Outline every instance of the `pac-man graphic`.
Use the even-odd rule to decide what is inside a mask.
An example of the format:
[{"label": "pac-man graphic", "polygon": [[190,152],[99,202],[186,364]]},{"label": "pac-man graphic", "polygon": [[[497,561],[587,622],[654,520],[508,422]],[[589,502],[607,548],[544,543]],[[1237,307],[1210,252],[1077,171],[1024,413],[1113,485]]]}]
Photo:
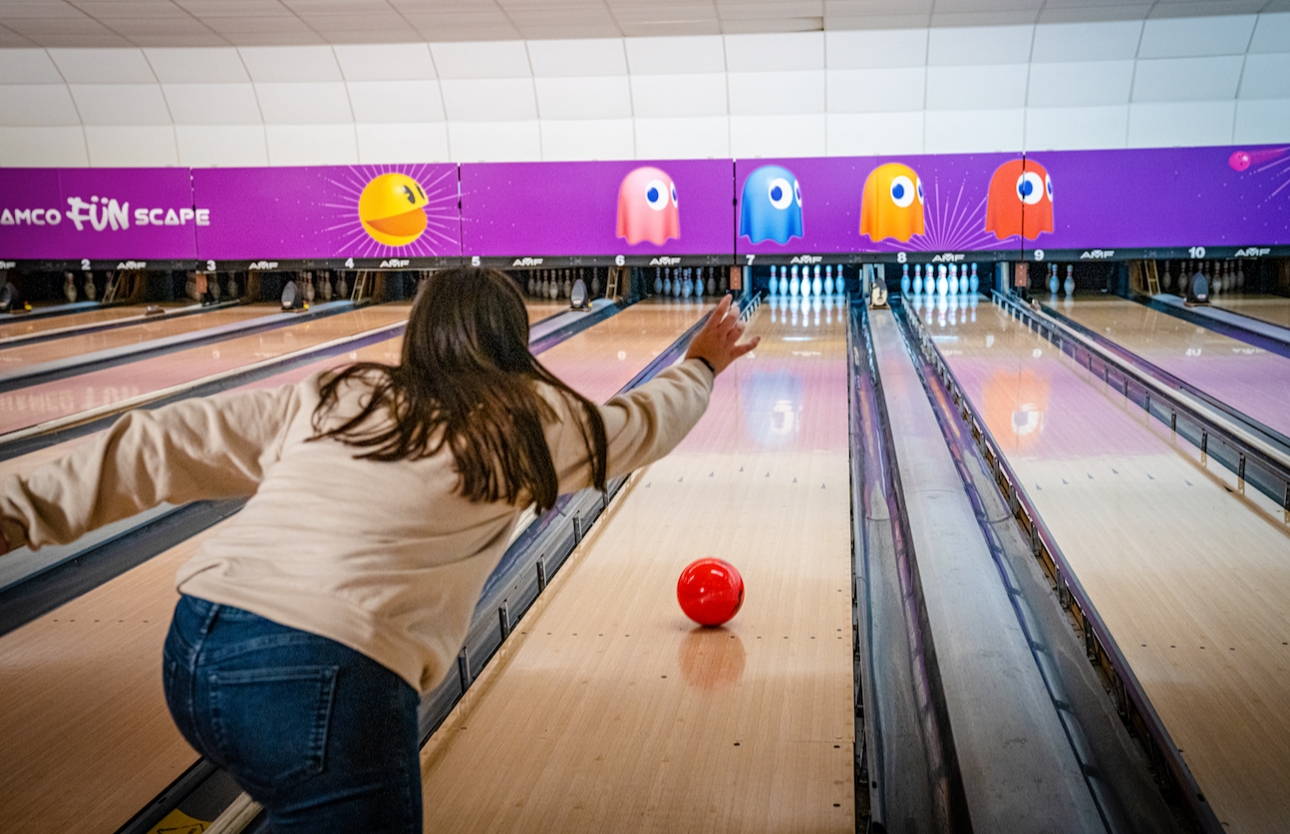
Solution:
[{"label": "pac-man graphic", "polygon": [[364,187],[359,197],[358,208],[359,219],[364,229],[372,238],[380,243],[395,247],[404,246],[413,242],[425,231],[427,224],[425,209],[429,201],[422,187],[416,180],[402,173],[385,173],[374,178]]},{"label": "pac-man graphic", "polygon": [[675,184],[669,175],[660,169],[647,166],[632,170],[623,180],[619,188],[616,234],[632,245],[645,241],[661,246],[670,238],[680,239],[679,208]]},{"label": "pac-man graphic", "polygon": [[906,243],[914,234],[925,234],[924,195],[921,180],[913,169],[900,163],[887,163],[876,168],[869,175],[863,187],[860,223],[860,232],[876,242],[890,237]]},{"label": "pac-man graphic", "polygon": [[800,186],[794,174],[785,168],[775,165],[767,165],[756,169],[746,178],[742,191],[739,235],[748,237],[753,244],[770,240],[782,245],[788,242],[791,237],[803,237],[803,216]]},{"label": "pac-man graphic", "polygon": [[992,176],[988,193],[985,226],[986,232],[992,232],[1000,239],[1018,235],[1034,240],[1041,232],[1053,232],[1052,180],[1043,166],[1032,160],[1011,160],[998,167]]}]

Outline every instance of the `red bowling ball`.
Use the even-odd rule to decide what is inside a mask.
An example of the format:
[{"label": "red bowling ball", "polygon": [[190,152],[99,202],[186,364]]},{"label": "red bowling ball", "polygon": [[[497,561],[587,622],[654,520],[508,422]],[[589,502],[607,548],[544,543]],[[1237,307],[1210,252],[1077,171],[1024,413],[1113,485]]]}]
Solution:
[{"label": "red bowling ball", "polygon": [[738,570],[728,562],[715,558],[705,558],[693,562],[682,571],[677,584],[677,597],[683,612],[691,619],[703,626],[718,626],[730,620],[741,608],[744,597],[744,582]]}]

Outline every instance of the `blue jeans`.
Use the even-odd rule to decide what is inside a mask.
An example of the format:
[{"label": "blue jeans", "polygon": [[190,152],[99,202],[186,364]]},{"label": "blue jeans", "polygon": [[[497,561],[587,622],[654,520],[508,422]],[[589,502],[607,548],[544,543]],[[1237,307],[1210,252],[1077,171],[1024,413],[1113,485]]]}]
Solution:
[{"label": "blue jeans", "polygon": [[422,832],[416,691],[396,674],[358,652],[326,638],[284,626],[243,610],[183,595],[176,608],[164,650],[164,684],[168,707],[181,733],[198,752],[233,775],[246,792],[266,809],[270,829],[276,834],[295,832]]}]

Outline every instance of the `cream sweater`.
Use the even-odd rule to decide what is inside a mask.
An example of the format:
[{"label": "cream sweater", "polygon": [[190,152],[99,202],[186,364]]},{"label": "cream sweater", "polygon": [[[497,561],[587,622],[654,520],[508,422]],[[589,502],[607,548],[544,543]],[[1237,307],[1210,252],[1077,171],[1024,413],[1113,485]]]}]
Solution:
[{"label": "cream sweater", "polygon": [[[313,376],[294,386],[188,400],[156,410],[129,412],[90,443],[26,475],[6,478],[0,498],[0,529],[11,547],[71,542],[88,531],[163,503],[250,496],[248,503],[178,571],[177,588],[186,594],[252,611],[270,620],[336,640],[387,666],[422,693],[434,687],[454,664],[483,585],[503,554],[522,507],[499,503],[472,503],[457,495],[454,461],[447,451],[416,461],[378,462],[355,459],[355,449],[333,440],[308,443],[320,378]],[[693,428],[707,407],[714,377],[700,361],[687,360],[601,407],[609,443],[609,477],[626,474],[667,454]],[[542,391],[559,416],[545,428],[563,494],[590,486],[590,470],[580,430],[581,408],[551,388]],[[352,385],[338,411],[352,406],[361,392]]]}]

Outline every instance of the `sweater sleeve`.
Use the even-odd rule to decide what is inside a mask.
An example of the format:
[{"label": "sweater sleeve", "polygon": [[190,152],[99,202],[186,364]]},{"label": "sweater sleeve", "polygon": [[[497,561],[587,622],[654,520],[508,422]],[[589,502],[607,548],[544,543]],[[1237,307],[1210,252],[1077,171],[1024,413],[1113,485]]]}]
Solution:
[{"label": "sweater sleeve", "polygon": [[283,433],[300,406],[295,387],[282,388],[187,400],[155,410],[128,412],[101,434],[64,456],[23,475],[9,475],[0,488],[0,528],[10,548],[72,542],[87,532],[167,502],[179,504],[195,500],[253,495],[269,466],[279,457]]},{"label": "sweater sleeve", "polygon": [[[686,360],[663,371],[650,381],[605,403],[600,409],[605,425],[608,447],[608,479],[622,476],[662,458],[680,443],[704,414],[708,405],[714,380],[713,373],[697,360]],[[560,397],[559,415],[561,419],[546,431],[558,477],[560,494],[576,491],[593,485],[587,449],[582,433],[585,420],[580,406],[568,404]]]}]

